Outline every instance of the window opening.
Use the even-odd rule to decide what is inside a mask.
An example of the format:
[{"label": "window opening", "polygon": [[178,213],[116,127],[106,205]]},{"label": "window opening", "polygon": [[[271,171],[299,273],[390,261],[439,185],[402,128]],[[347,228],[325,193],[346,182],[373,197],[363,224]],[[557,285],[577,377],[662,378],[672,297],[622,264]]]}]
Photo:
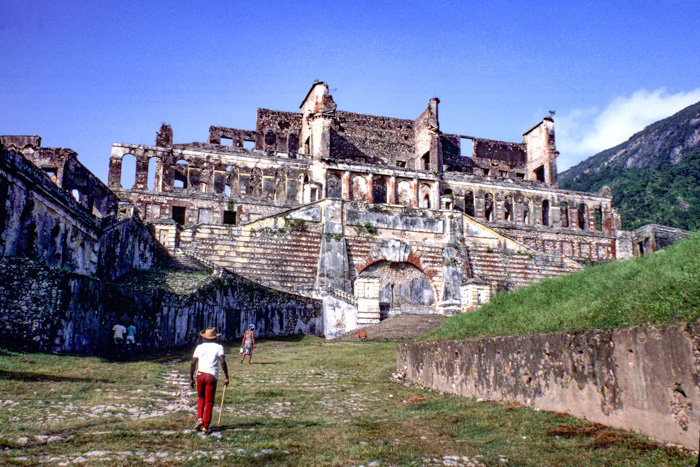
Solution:
[{"label": "window opening", "polygon": [[223,223],[226,225],[236,225],[236,213],[235,211],[231,211],[225,210],[224,213],[223,219]]},{"label": "window opening", "polygon": [[382,204],[387,204],[387,190],[385,178],[379,177],[373,180],[372,201],[373,203]]},{"label": "window opening", "polygon": [[561,226],[565,228],[569,228],[569,222],[568,205],[565,201],[560,204],[560,212]]},{"label": "window opening", "polygon": [[485,208],[484,212],[485,218],[488,221],[493,221],[493,196],[489,193],[487,193],[485,197]]},{"label": "window opening", "polygon": [[155,188],[156,171],[158,160],[158,158],[152,156],[149,160],[148,164],[147,185],[147,189],[153,191]]},{"label": "window opening", "polygon": [[174,188],[187,189],[188,187],[188,163],[184,160],[180,160],[176,162],[174,169],[175,170],[174,179]]},{"label": "window opening", "polygon": [[227,146],[233,146],[233,139],[231,138],[221,137],[220,141],[220,145]]},{"label": "window opening", "polygon": [[602,229],[602,211],[601,207],[597,207],[595,211],[595,229],[599,231],[603,230]]},{"label": "window opening", "polygon": [[469,191],[465,193],[465,201],[464,210],[465,214],[472,216],[474,216],[474,201],[473,192]]},{"label": "window opening", "polygon": [[504,217],[505,221],[511,221],[513,220],[512,215],[513,205],[511,196],[507,196],[505,199],[504,208]]},{"label": "window opening", "polygon": [[250,141],[244,140],[243,143],[243,148],[247,150],[254,150],[255,148],[255,143],[254,141]]},{"label": "window opening", "polygon": [[524,203],[523,208],[522,219],[524,224],[530,224],[530,201],[528,200]]},{"label": "window opening", "polygon": [[288,137],[288,152],[292,154],[294,154],[298,152],[299,146],[299,138],[298,134],[294,133],[290,133]]},{"label": "window opening", "polygon": [[55,167],[44,167],[43,169],[51,179],[55,184],[57,181],[57,168]]},{"label": "window opening", "polygon": [[469,138],[460,138],[460,157],[467,157],[472,158],[474,150],[474,141]]},{"label": "window opening", "polygon": [[406,162],[402,160],[397,160],[396,162],[396,166],[400,168],[405,168],[406,166]]},{"label": "window opening", "polygon": [[264,139],[265,147],[267,148],[269,147],[273,147],[274,149],[276,142],[276,136],[274,132],[270,131],[269,131],[265,133]]},{"label": "window opening", "polygon": [[121,168],[121,175],[120,184],[123,189],[132,189],[135,184],[136,164],[136,159],[134,155],[130,154],[126,154],[122,157]]},{"label": "window opening", "polygon": [[278,170],[276,173],[275,180],[274,197],[275,201],[282,202],[286,202],[286,175],[284,171]]},{"label": "window opening", "polygon": [[581,203],[578,208],[578,225],[579,229],[583,229],[582,230],[586,228],[586,216],[587,218],[586,208],[585,204]]},{"label": "window opening", "polygon": [[186,209],[185,207],[177,206],[173,206],[172,209],[172,219],[177,223],[181,225],[185,224],[185,219]]},{"label": "window opening", "polygon": [[262,170],[259,168],[254,168],[251,174],[250,183],[250,189],[251,195],[255,198],[261,198],[263,193],[262,190]]},{"label": "window opening", "polygon": [[427,171],[431,170],[430,169],[430,152],[426,153],[422,156],[423,165],[423,169]]},{"label": "window opening", "polygon": [[536,180],[541,182],[545,182],[545,171],[544,166],[541,166],[534,170],[536,171],[535,172]]},{"label": "window opening", "polygon": [[326,198],[341,198],[342,194],[342,188],[340,177],[334,174],[330,174],[327,179],[326,186]]},{"label": "window opening", "polygon": [[549,212],[550,204],[548,200],[544,200],[542,204],[542,224],[545,226],[549,226]]}]

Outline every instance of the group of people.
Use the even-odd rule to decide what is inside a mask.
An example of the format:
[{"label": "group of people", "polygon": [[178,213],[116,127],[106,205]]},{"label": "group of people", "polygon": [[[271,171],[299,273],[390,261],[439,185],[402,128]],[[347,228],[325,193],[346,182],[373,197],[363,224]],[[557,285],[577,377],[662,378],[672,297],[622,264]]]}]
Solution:
[{"label": "group of people", "polygon": [[[209,432],[212,411],[219,373],[218,369],[220,364],[224,374],[224,388],[229,384],[228,366],[225,359],[223,346],[216,341],[220,335],[213,326],[199,332],[204,341],[195,348],[190,368],[190,386],[197,389],[198,399],[197,418],[194,428],[197,431]],[[129,349],[136,344],[136,327],[134,322],[130,322],[126,327],[119,322],[112,327],[114,346],[115,357],[124,355],[124,347]],[[250,325],[249,329],[245,331],[242,338],[240,352],[242,356],[240,363],[243,364],[246,356],[250,365],[255,346],[254,325]]]},{"label": "group of people", "polygon": [[[209,432],[211,419],[219,373],[219,363],[224,374],[224,389],[229,383],[228,366],[225,359],[224,349],[222,345],[215,342],[220,335],[213,326],[199,332],[204,341],[195,348],[190,368],[190,386],[197,389],[198,400],[197,409],[197,419],[194,426],[195,431]],[[249,364],[251,362],[252,354],[255,347],[254,326],[252,325],[244,333],[241,343],[241,365],[247,355]]]},{"label": "group of people", "polygon": [[113,333],[113,338],[115,349],[115,354],[118,356],[123,355],[125,346],[129,350],[136,345],[136,336],[137,330],[134,322],[132,321],[126,327],[120,323],[115,324],[112,329]]}]

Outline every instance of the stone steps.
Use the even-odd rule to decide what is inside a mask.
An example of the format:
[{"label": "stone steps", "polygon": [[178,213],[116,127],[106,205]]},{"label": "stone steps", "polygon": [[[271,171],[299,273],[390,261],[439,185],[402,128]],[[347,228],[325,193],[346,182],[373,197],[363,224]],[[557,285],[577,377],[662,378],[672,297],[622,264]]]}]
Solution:
[{"label": "stone steps", "polygon": [[287,288],[293,288],[301,286],[311,286],[315,284],[320,251],[321,235],[316,232],[290,232],[278,235],[260,233],[252,234],[249,230],[212,227],[203,232],[199,230],[191,247],[199,254],[216,264],[226,268],[242,276]]},{"label": "stone steps", "polygon": [[358,329],[346,333],[332,340],[358,340],[358,330],[364,329],[365,331],[367,340],[406,340],[416,338],[440,326],[446,317],[439,314],[401,313],[390,317],[376,324],[360,325],[358,322]]}]

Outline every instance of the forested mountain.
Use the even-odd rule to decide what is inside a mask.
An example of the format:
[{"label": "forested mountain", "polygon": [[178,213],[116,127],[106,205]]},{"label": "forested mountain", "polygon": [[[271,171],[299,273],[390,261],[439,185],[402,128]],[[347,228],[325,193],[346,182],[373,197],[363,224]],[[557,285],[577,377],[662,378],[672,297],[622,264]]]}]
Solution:
[{"label": "forested mountain", "polygon": [[595,155],[559,174],[559,188],[596,193],[604,185],[611,186],[613,197],[613,206],[620,210],[624,229],[632,229],[651,223],[666,225],[689,230],[700,230],[700,101],[667,118],[651,124],[624,143]]}]

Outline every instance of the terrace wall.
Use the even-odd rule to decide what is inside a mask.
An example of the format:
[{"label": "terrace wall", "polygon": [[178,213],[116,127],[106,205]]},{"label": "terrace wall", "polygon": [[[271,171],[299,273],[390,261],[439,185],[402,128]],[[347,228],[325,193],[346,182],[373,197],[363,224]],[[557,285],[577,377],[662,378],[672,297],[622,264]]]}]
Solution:
[{"label": "terrace wall", "polygon": [[397,371],[405,373],[406,378],[434,389],[462,396],[500,401],[510,401],[541,409],[566,413],[603,424],[636,431],[657,439],[682,445],[693,450],[698,449],[698,435],[700,427],[700,389],[697,384],[700,373],[700,323],[670,325],[661,329],[653,326],[575,334],[564,333],[472,339],[468,340],[401,344],[397,352]]}]

